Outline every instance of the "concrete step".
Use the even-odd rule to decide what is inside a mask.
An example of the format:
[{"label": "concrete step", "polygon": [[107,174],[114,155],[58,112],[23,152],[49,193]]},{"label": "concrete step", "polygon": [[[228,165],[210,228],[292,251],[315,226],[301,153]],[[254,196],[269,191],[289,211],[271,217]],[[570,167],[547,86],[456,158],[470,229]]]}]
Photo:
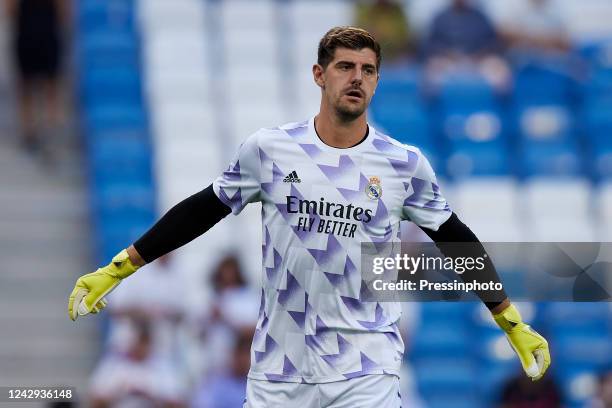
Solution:
[{"label": "concrete step", "polygon": [[54,356],[40,356],[36,359],[25,359],[20,356],[11,357],[9,356],[0,356],[0,364],[3,369],[0,375],[4,377],[6,382],[10,384],[21,384],[18,380],[26,381],[30,384],[59,385],[63,384],[55,379],[62,378],[77,378],[80,372],[81,375],[91,373],[97,360],[98,356],[94,354],[80,357],[72,357],[68,358],[62,355]]},{"label": "concrete step", "polygon": [[0,212],[2,219],[32,221],[42,221],[46,220],[67,221],[74,218],[81,219],[87,219],[89,215],[87,196],[81,189],[73,186],[63,186],[55,188],[47,188],[33,189],[29,186],[20,186],[17,188],[3,189],[0,193]]},{"label": "concrete step", "polygon": [[53,284],[59,281],[65,281],[72,282],[76,276],[91,272],[95,269],[95,267],[88,252],[74,252],[71,248],[66,248],[60,252],[45,251],[41,254],[38,250],[35,256],[29,256],[25,253],[16,253],[0,251],[0,259],[2,260],[0,268],[0,285],[11,285],[13,281],[28,280],[35,280],[42,285],[48,283]]},{"label": "concrete step", "polygon": [[[88,223],[82,227],[88,231],[80,232],[71,237],[46,233],[43,231],[36,236],[29,237],[25,237],[23,233],[10,234],[9,232],[0,232],[0,260],[10,255],[18,256],[24,259],[30,257],[34,257],[43,259],[52,258],[59,255],[68,256],[72,254],[92,254],[92,249],[91,234]],[[4,269],[0,261],[0,272]]]}]

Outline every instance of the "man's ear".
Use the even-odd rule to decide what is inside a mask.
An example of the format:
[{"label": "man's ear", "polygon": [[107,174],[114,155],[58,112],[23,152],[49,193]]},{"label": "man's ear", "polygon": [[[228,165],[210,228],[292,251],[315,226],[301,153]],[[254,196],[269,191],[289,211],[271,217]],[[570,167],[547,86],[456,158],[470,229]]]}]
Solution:
[{"label": "man's ear", "polygon": [[319,64],[315,64],[312,68],[313,76],[316,84],[320,87],[324,89],[325,88],[324,71],[323,67]]}]

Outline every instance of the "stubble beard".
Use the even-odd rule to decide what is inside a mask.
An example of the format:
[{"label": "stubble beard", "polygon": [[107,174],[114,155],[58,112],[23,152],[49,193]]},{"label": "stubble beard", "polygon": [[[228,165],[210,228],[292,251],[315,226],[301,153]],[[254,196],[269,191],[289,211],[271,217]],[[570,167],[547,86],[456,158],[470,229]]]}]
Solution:
[{"label": "stubble beard", "polygon": [[348,123],[353,121],[360,117],[365,111],[366,107],[365,103],[356,107],[352,107],[344,105],[340,102],[340,103],[336,104],[335,108],[336,114],[341,121],[345,123]]}]

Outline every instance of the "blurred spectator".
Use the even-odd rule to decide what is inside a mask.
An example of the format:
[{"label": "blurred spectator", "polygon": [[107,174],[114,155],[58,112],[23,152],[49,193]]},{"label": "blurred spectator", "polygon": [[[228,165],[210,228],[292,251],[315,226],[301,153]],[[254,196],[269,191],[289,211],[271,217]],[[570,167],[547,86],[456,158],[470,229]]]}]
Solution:
[{"label": "blurred spectator", "polygon": [[184,282],[179,272],[174,270],[171,255],[166,255],[146,267],[146,271],[135,275],[126,280],[109,295],[110,300],[109,307],[112,318],[110,341],[110,348],[119,352],[123,351],[126,340],[133,328],[134,321],[146,321],[150,327],[152,337],[151,342],[151,359],[166,372],[174,378],[173,394],[186,396],[188,365],[187,349],[185,343],[187,334],[182,324],[186,311],[187,306],[183,299],[183,288]]},{"label": "blurred spectator", "polygon": [[447,8],[442,10],[433,20],[429,32],[428,37],[423,47],[423,51],[427,59],[426,74],[428,80],[434,90],[442,83],[458,75],[462,76],[479,75],[498,91],[504,92],[509,89],[511,74],[509,66],[501,56],[501,50],[499,37],[493,24],[483,11],[476,7],[473,0],[452,0]]},{"label": "blurred spectator", "polygon": [[365,29],[371,33],[380,42],[382,49],[383,61],[386,65],[401,62],[410,56],[413,52],[413,38],[401,2],[397,0],[364,0],[357,3],[355,13],[356,16],[355,25]]},{"label": "blurred spectator", "polygon": [[212,277],[212,284],[214,291],[211,310],[202,325],[203,331],[205,360],[204,375],[213,374],[223,370],[229,363],[236,331],[252,330],[257,323],[260,301],[258,293],[252,290],[246,283],[237,256],[229,255],[220,261]]},{"label": "blurred spectator", "polygon": [[551,0],[529,0],[520,4],[524,5],[517,10],[515,15],[508,19],[503,30],[505,39],[510,47],[516,50],[523,52],[539,53],[543,51],[556,52],[564,52],[569,50],[570,43],[564,22],[562,18],[558,7]]},{"label": "blurred spectator", "polygon": [[112,351],[103,358],[93,375],[91,383],[91,407],[95,408],[118,407],[160,407],[173,408],[184,407],[183,395],[176,391],[181,387],[176,384],[177,380],[173,372],[167,370],[166,366],[156,359],[153,352],[153,337],[151,323],[147,320],[135,320],[130,338],[123,339],[127,347],[125,351]]},{"label": "blurred spectator", "polygon": [[36,122],[37,100],[42,100],[48,127],[52,127],[61,123],[63,114],[60,99],[61,76],[63,45],[63,28],[69,21],[68,12],[71,2],[63,0],[5,0],[8,16],[12,20],[13,32],[13,57],[18,76],[17,80],[17,93],[20,110],[21,140],[22,146],[29,151],[35,150],[39,147],[40,143]]},{"label": "blurred spectator", "polygon": [[227,371],[214,376],[200,386],[196,392],[191,405],[195,408],[227,408],[242,407],[246,393],[246,379],[250,366],[250,348],[254,330],[244,329],[236,333],[235,343],[231,355],[231,360]]},{"label": "blurred spectator", "polygon": [[516,377],[512,378],[503,386],[499,408],[556,408],[561,407],[561,394],[551,375],[548,375],[536,382],[533,381],[521,372]]},{"label": "blurred spectator", "polygon": [[606,370],[600,375],[599,379],[599,383],[597,389],[597,394],[593,402],[589,406],[589,408],[612,408],[612,370]]},{"label": "blurred spectator", "polygon": [[167,255],[146,266],[146,273],[137,274],[126,280],[109,295],[109,310],[113,319],[111,329],[110,347],[121,346],[122,325],[131,325],[133,320],[138,319],[151,320],[154,339],[154,351],[157,356],[177,364],[180,359],[180,323],[185,316],[187,307],[182,297],[184,281],[180,273],[174,270],[171,257]]},{"label": "blurred spectator", "polygon": [[467,56],[478,57],[499,52],[499,43],[496,31],[492,23],[484,13],[473,5],[471,0],[452,0],[451,4],[434,17],[425,46],[425,51],[428,57],[442,56],[449,57],[462,57]]},{"label": "blurred spectator", "polygon": [[[144,273],[137,274],[126,280],[109,295],[109,310],[112,316],[107,356],[103,357],[93,383],[93,391],[120,386],[102,378],[106,372],[111,372],[120,377],[133,372],[145,371],[150,367],[154,367],[149,378],[144,379],[142,384],[138,383],[133,386],[139,388],[153,387],[159,381],[165,381],[164,386],[159,397],[173,406],[181,406],[180,402],[187,399],[187,374],[185,350],[181,323],[186,311],[186,306],[183,302],[182,289],[183,282],[179,273],[173,270],[170,257],[166,256],[147,266]],[[146,358],[134,359],[129,356],[141,356],[146,349]],[[134,346],[135,335],[138,340]]]}]

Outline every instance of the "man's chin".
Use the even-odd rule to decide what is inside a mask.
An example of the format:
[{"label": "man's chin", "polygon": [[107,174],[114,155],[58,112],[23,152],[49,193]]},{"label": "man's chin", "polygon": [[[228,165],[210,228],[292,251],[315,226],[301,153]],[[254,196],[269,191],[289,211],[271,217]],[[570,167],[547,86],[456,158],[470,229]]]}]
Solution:
[{"label": "man's chin", "polygon": [[346,122],[355,120],[361,116],[365,111],[365,107],[351,107],[339,106],[336,110],[338,115],[342,120]]}]

